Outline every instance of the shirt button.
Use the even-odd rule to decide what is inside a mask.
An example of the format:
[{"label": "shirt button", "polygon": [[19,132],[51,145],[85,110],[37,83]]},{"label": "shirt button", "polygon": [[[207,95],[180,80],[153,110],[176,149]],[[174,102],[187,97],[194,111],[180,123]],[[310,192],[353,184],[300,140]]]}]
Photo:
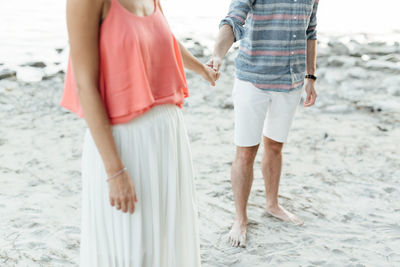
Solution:
[{"label": "shirt button", "polygon": [[292,51],[291,54],[294,55],[294,51]]},{"label": "shirt button", "polygon": [[293,37],[294,38],[296,38],[298,36],[294,34]]},{"label": "shirt button", "polygon": [[294,0],[294,2],[297,2],[297,0]]},{"label": "shirt button", "polygon": [[294,19],[297,19],[297,16],[294,16]]}]

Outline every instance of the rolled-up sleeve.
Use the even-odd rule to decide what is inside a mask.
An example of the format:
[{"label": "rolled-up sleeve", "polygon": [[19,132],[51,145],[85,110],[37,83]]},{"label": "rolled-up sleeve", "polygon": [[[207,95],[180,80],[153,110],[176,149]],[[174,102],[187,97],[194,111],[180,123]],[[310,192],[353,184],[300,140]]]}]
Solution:
[{"label": "rolled-up sleeve", "polygon": [[319,1],[320,0],[315,0],[313,7],[313,10],[310,19],[308,27],[306,31],[307,36],[307,40],[316,40],[317,38],[317,12]]},{"label": "rolled-up sleeve", "polygon": [[235,41],[241,40],[244,36],[245,31],[244,26],[247,16],[250,10],[251,10],[255,0],[232,0],[229,10],[228,14],[221,22],[219,26],[220,27],[221,27],[226,24],[231,26],[233,30],[235,38]]}]

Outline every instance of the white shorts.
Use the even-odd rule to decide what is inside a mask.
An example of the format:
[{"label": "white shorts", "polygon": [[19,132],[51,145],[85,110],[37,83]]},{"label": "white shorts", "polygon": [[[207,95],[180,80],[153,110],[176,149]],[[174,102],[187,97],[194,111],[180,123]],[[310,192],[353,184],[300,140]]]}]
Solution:
[{"label": "white shorts", "polygon": [[259,145],[263,135],[275,141],[283,143],[286,142],[293,119],[302,94],[302,89],[294,90],[290,92],[285,92],[265,91],[256,87],[250,82],[235,79],[233,91],[233,97],[235,120],[235,134],[234,141],[237,146],[242,147],[247,147]]}]

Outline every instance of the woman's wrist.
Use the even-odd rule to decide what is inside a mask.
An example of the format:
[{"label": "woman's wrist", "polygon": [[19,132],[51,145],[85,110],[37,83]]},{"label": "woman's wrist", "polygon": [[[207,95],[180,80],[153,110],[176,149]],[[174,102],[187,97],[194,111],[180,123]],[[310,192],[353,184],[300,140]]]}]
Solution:
[{"label": "woman's wrist", "polygon": [[107,181],[109,181],[118,177],[123,174],[123,173],[127,171],[127,169],[128,168],[124,167],[123,168],[111,175],[109,175],[108,174]]},{"label": "woman's wrist", "polygon": [[124,168],[124,166],[121,160],[119,159],[115,160],[105,162],[105,167],[107,175],[110,176],[116,173],[122,169]]},{"label": "woman's wrist", "polygon": [[196,59],[193,63],[193,66],[191,70],[195,72],[200,75],[202,75],[206,73],[206,67],[203,63]]}]

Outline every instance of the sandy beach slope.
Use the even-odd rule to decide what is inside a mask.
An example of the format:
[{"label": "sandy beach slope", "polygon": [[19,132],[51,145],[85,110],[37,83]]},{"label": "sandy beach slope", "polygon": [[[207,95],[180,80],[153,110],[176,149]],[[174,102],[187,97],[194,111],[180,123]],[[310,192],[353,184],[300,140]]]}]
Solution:
[{"label": "sandy beach slope", "polygon": [[[390,44],[346,39],[321,39],[320,44],[318,94],[318,105],[307,109],[300,106],[287,144],[284,150],[284,164],[281,182],[280,197],[282,204],[306,220],[304,226],[298,227],[280,222],[264,213],[265,193],[260,168],[261,150],[257,158],[254,182],[248,208],[249,215],[248,244],[246,248],[230,248],[226,237],[232,222],[234,209],[229,174],[234,153],[233,138],[233,110],[231,98],[234,52],[226,60],[221,79],[216,88],[212,88],[191,73],[187,73],[191,95],[184,107],[184,112],[194,160],[199,210],[203,267],[290,266],[400,266],[400,162],[399,158],[400,124],[400,50],[398,42]],[[0,266],[78,266],[80,222],[80,160],[85,122],[58,106],[62,90],[63,75],[59,74],[38,82],[25,82],[12,77],[0,80]],[[192,51],[206,61],[208,50],[191,40],[185,40]]]}]

